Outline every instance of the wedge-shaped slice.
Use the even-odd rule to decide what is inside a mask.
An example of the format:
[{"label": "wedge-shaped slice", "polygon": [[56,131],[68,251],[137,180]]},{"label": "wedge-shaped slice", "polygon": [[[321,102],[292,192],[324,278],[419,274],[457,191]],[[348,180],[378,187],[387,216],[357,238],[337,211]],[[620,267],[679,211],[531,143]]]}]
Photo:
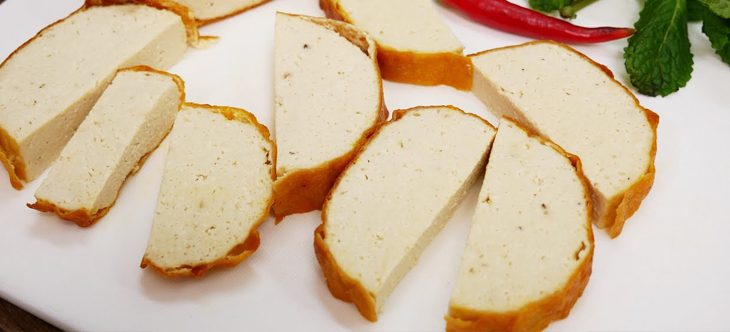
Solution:
[{"label": "wedge-shaped slice", "polygon": [[167,276],[201,276],[210,269],[217,266],[234,266],[254,252],[260,243],[257,228],[268,216],[272,201],[276,147],[270,139],[268,129],[259,123],[253,115],[241,109],[193,104],[186,104],[178,115],[170,136],[170,144],[148,246],[141,264],[142,269],[148,266]]},{"label": "wedge-shaped slice", "polygon": [[467,91],[471,85],[472,70],[470,60],[462,54],[463,46],[436,11],[433,2],[429,0],[320,0],[320,6],[330,18],[340,19],[353,24],[370,34],[378,44],[378,58],[384,79],[401,82],[425,85],[445,84]]},{"label": "wedge-shaped slice", "polygon": [[594,246],[591,221],[590,190],[582,173],[579,159],[566,153],[558,146],[533,136],[509,120],[503,119],[500,124],[489,159],[486,172],[461,265],[447,320],[447,331],[540,331],[552,321],[566,317],[585,287],[590,276]]},{"label": "wedge-shaped slice", "polygon": [[336,298],[354,303],[365,318],[375,321],[384,301],[400,280],[416,263],[422,251],[441,229],[483,168],[494,134],[494,128],[482,119],[452,107],[420,107],[396,112],[393,120],[380,128],[339,178],[323,207],[322,223],[315,232],[315,250],[330,290]]},{"label": "wedge-shaped slice", "polygon": [[510,116],[522,124],[548,138],[581,158],[585,174],[592,186],[595,212],[594,222],[614,237],[619,235],[625,222],[638,208],[652,186],[654,175],[654,158],[656,150],[656,128],[658,124],[658,115],[642,107],[632,93],[613,78],[609,70],[567,46],[553,42],[540,41],[488,51],[471,56],[475,69],[473,92],[499,116]]},{"label": "wedge-shaped slice", "polygon": [[201,24],[209,24],[243,12],[269,1],[271,0],[175,0],[176,2],[188,7],[198,23]]},{"label": "wedge-shaped slice", "polygon": [[144,160],[160,143],[170,130],[184,98],[184,85],[179,77],[145,67],[136,67],[119,72],[64,149],[47,177],[35,193],[37,202],[28,206],[46,212],[56,212],[61,218],[76,222],[79,226],[89,226],[104,215],[114,203],[125,179],[139,168]]},{"label": "wedge-shaped slice", "polygon": [[276,138],[278,149],[274,213],[279,220],[286,215],[320,209],[326,195],[338,175],[379,123],[386,119],[387,113],[383,101],[382,84],[377,64],[375,44],[367,35],[348,24],[332,20],[279,13],[277,17],[276,28],[275,72],[275,94]]},{"label": "wedge-shaped slice", "polygon": [[186,28],[181,17],[173,12],[142,5],[120,5],[86,7],[44,29],[18,49],[0,66],[0,158],[8,171],[12,183],[17,190],[26,182],[36,179],[57,157],[119,68],[140,65],[147,65],[157,68],[166,68],[179,60],[187,48]]}]

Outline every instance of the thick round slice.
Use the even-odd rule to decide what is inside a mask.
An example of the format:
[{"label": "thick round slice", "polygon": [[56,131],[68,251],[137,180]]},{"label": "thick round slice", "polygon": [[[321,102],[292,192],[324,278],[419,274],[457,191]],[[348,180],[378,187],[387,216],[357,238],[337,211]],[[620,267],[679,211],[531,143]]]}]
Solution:
[{"label": "thick round slice", "polygon": [[56,158],[120,67],[147,65],[157,68],[169,67],[182,57],[187,47],[186,27],[181,17],[173,12],[143,5],[129,4],[121,5],[85,7],[44,29],[14,52],[0,67],[0,157],[8,172],[14,187],[20,189],[24,182],[35,180]]},{"label": "thick round slice", "polygon": [[176,115],[184,100],[184,85],[179,77],[145,67],[136,67],[120,71],[100,98],[69,142],[35,194],[37,202],[28,206],[41,211],[54,212],[62,218],[75,222],[80,226],[89,226],[104,215],[114,203],[125,179],[139,168],[146,157],[156,148],[171,129]]},{"label": "thick round slice", "polygon": [[443,84],[467,91],[472,83],[472,70],[470,60],[462,54],[463,46],[435,10],[433,0],[320,0],[320,5],[328,17],[343,20],[353,24],[367,32],[378,43],[378,58],[383,76],[387,80],[424,85],[433,85]]},{"label": "thick round slice", "polygon": [[273,211],[278,220],[287,215],[320,209],[326,195],[337,177],[379,123],[386,119],[387,113],[383,101],[382,84],[377,64],[375,43],[366,35],[348,24],[332,20],[279,13],[276,20],[275,79],[275,113],[276,139],[278,148],[277,173]]},{"label": "thick round slice", "polygon": [[322,223],[315,232],[315,250],[332,295],[342,300],[353,302],[365,318],[375,321],[384,301],[401,279],[416,263],[422,251],[443,227],[463,197],[483,168],[495,130],[491,125],[479,117],[452,107],[420,107],[396,112],[393,120],[379,129],[341,176],[329,195],[322,212]]},{"label": "thick round slice", "polygon": [[569,47],[555,42],[540,41],[520,45],[490,50],[470,56],[475,67],[473,92],[499,116],[508,116],[558,144],[569,152],[578,155],[582,161],[585,174],[593,188],[595,223],[613,237],[619,235],[625,222],[639,207],[644,197],[648,194],[654,179],[654,158],[656,150],[656,128],[658,124],[658,115],[642,107],[631,92],[614,79],[610,71]]},{"label": "thick round slice", "polygon": [[269,1],[271,0],[175,0],[176,2],[188,7],[198,23],[201,24],[209,24],[243,12]]},{"label": "thick round slice", "polygon": [[455,288],[451,300],[447,324],[447,331],[540,331],[552,321],[566,317],[585,287],[590,277],[594,246],[591,221],[590,193],[588,185],[581,171],[580,161],[557,146],[529,134],[510,120],[503,119],[500,124],[490,156]]},{"label": "thick round slice", "polygon": [[269,138],[268,130],[257,122],[253,115],[241,109],[192,104],[186,104],[177,117],[170,136],[170,145],[165,165],[159,197],[147,248],[141,264],[143,268],[150,266],[167,276],[201,276],[209,269],[218,266],[234,266],[256,250],[259,244],[258,225],[268,217],[273,195],[275,145]]}]

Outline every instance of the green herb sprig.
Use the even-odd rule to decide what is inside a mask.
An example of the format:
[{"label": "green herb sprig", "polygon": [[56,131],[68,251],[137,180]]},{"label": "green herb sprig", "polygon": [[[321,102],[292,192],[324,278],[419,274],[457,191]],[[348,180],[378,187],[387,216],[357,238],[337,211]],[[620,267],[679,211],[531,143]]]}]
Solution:
[{"label": "green herb sprig", "polygon": [[624,50],[625,66],[631,82],[641,93],[652,96],[660,95],[664,96],[674,92],[685,85],[691,77],[693,62],[687,28],[687,9],[686,0],[647,0],[635,25],[636,32],[628,39],[628,45]]},{"label": "green herb sprig", "polygon": [[[690,50],[687,23],[702,21],[702,31],[708,38],[712,47],[725,63],[730,64],[730,0],[646,0],[634,27],[636,31],[628,40],[628,45],[624,50],[625,67],[631,82],[640,93],[651,96],[666,96],[677,91],[689,82],[693,69],[693,56]],[[564,18],[575,17],[575,12],[593,2],[593,0],[528,0],[533,9],[549,12],[558,10]]]},{"label": "green herb sprig", "polygon": [[702,30],[709,39],[713,48],[723,61],[730,64],[730,18],[730,0],[647,0],[635,25],[636,32],[628,41],[628,45],[624,50],[625,66],[631,82],[640,93],[651,96],[666,96],[675,92],[686,85],[691,76],[693,64],[687,28],[687,21],[702,21]]}]

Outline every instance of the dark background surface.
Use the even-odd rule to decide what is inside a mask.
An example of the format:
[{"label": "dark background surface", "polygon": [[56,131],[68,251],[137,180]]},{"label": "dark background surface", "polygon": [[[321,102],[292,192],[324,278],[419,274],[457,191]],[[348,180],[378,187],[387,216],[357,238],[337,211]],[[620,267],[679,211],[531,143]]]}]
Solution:
[{"label": "dark background surface", "polygon": [[[56,332],[61,330],[30,314],[0,298],[0,331],[10,332],[21,331],[48,332]],[[1,3],[4,0],[0,0]]]}]

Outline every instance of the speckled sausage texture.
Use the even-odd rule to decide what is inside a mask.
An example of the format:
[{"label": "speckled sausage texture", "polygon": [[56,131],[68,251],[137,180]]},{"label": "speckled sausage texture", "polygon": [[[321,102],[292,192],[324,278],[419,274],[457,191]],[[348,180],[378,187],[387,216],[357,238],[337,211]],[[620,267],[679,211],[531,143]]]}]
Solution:
[{"label": "speckled sausage texture", "polygon": [[463,45],[450,30],[447,24],[439,15],[432,0],[320,0],[320,6],[328,17],[351,23],[368,33],[378,43],[378,59],[383,78],[394,81],[422,85],[447,85],[463,90],[469,90],[472,83],[472,67],[470,59],[463,55]]},{"label": "speckled sausage texture", "polygon": [[41,211],[54,212],[64,219],[72,221],[81,226],[90,226],[107,213],[114,203],[126,178],[137,171],[145,160],[159,145],[171,129],[177,113],[184,102],[184,83],[178,76],[145,67],[134,67],[120,71],[95,105],[67,145],[35,194],[37,202],[27,206]]},{"label": "speckled sausage texture", "polygon": [[195,28],[186,26],[184,18],[173,11],[141,4],[100,5],[105,1],[95,0],[63,19],[45,28],[10,55],[0,66],[0,159],[7,170],[12,184],[17,189],[23,188],[24,183],[36,179],[55,161],[61,151],[119,69],[139,65],[146,65],[163,70],[178,61],[187,49],[188,33],[197,37]]},{"label": "speckled sausage texture", "polygon": [[273,198],[273,188],[276,148],[270,138],[268,128],[258,123],[253,115],[241,109],[227,107],[192,104],[186,104],[177,117],[169,139],[170,143],[163,173],[163,178],[148,244],[141,266],[150,267],[168,277],[203,276],[208,270],[220,266],[234,266],[253,253],[259,246],[258,226],[268,218]]},{"label": "speckled sausage texture", "polygon": [[382,82],[376,59],[377,53],[374,41],[363,32],[349,24],[334,20],[279,13],[276,20],[274,81],[275,85],[275,126],[278,151],[277,162],[277,180],[275,184],[275,202],[272,210],[278,221],[293,213],[301,213],[320,209],[327,194],[338,176],[371,134],[387,117],[383,96]]},{"label": "speckled sausage texture", "polygon": [[416,264],[422,251],[440,231],[475,180],[482,173],[495,131],[491,125],[479,117],[449,106],[435,106],[396,111],[392,120],[378,130],[339,178],[329,195],[322,210],[322,223],[315,232],[315,250],[331,293],[337,298],[354,303],[365,318],[374,322],[386,299],[406,273]]},{"label": "speckled sausage texture", "polygon": [[584,173],[591,185],[594,210],[594,223],[614,238],[620,234],[626,221],[638,208],[652,186],[655,172],[654,161],[657,145],[658,115],[642,106],[633,94],[616,80],[608,69],[566,45],[548,41],[537,41],[520,45],[505,47],[470,55],[475,68],[473,91],[497,116],[507,116],[581,158]]},{"label": "speckled sausage texture", "polygon": [[480,192],[447,317],[447,331],[540,331],[552,321],[566,317],[587,284],[591,271],[594,246],[591,220],[592,212],[589,186],[581,170],[580,160],[552,143],[533,135],[510,120],[502,118],[488,162],[484,181]]}]

